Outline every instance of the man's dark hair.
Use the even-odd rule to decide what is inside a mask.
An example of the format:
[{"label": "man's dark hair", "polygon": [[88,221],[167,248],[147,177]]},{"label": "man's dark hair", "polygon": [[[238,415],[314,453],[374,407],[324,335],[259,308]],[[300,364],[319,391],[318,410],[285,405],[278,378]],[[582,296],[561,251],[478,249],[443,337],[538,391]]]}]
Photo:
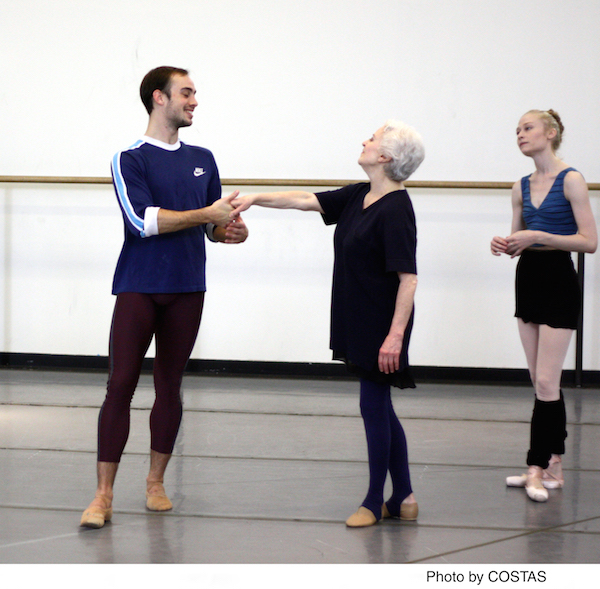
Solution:
[{"label": "man's dark hair", "polygon": [[140,88],[140,97],[148,113],[151,114],[153,107],[153,92],[158,89],[170,98],[170,89],[173,75],[178,75],[185,76],[190,73],[185,69],[167,66],[162,66],[154,69],[147,73],[142,82]]}]

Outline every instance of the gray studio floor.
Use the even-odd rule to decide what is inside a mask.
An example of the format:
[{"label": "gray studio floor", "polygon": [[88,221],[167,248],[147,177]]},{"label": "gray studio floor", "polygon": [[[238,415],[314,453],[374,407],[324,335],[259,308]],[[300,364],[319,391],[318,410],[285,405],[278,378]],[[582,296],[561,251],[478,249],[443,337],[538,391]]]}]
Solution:
[{"label": "gray studio floor", "polygon": [[395,406],[407,432],[414,489],[420,505],[419,522],[387,521],[367,529],[347,529],[343,523],[364,498],[367,482],[366,451],[355,382],[250,378],[215,376],[187,376],[184,380],[184,419],[166,482],[175,508],[168,514],[155,514],[145,511],[144,498],[149,438],[147,423],[153,395],[150,376],[143,376],[134,400],[131,434],[117,481],[113,521],[100,530],[79,529],[79,516],[93,496],[95,484],[95,450],[96,422],[105,387],[105,374],[2,369],[0,381],[0,563],[293,563],[425,563],[429,564],[500,563],[600,563],[600,390],[565,389],[569,419],[564,490],[551,491],[548,504],[536,504],[527,499],[523,490],[504,487],[505,476],[522,472],[533,396],[529,387],[428,384],[395,395]]}]

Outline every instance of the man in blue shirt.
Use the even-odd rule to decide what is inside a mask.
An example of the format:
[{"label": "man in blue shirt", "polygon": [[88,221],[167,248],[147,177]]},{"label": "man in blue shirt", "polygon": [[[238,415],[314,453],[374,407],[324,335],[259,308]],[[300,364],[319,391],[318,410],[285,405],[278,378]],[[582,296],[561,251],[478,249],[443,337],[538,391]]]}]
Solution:
[{"label": "man in blue shirt", "polygon": [[128,438],[130,405],[140,374],[143,360],[153,336],[156,342],[156,356],[154,362],[155,402],[150,416],[151,460],[146,492],[146,507],[153,511],[165,511],[173,508],[163,486],[164,474],[174,446],[182,416],[180,389],[182,376],[197,337],[206,287],[205,276],[205,235],[212,241],[241,244],[249,234],[243,220],[237,218],[233,223],[229,217],[237,191],[222,199],[218,170],[212,153],[206,149],[187,145],[179,140],[179,128],[191,125],[197,104],[195,87],[186,70],[169,67],[159,67],[149,72],[141,83],[140,96],[150,116],[145,136],[129,148],[116,154],[112,161],[113,182],[125,225],[124,243],[114,276],[113,293],[117,296],[110,336],[110,370],[106,397],[100,412],[98,430],[98,486],[94,499],[82,516],[81,526],[99,528],[112,518],[113,487],[121,456]]}]

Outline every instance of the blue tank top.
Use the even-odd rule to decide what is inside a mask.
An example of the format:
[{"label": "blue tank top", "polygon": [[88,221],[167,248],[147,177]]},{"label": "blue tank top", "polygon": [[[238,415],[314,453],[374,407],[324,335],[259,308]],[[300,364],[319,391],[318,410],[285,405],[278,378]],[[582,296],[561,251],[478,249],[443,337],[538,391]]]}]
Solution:
[{"label": "blue tank top", "polygon": [[564,194],[564,176],[571,171],[577,171],[573,168],[569,167],[558,174],[549,192],[538,208],[532,205],[530,191],[530,176],[523,177],[521,181],[523,210],[523,217],[528,230],[537,230],[558,235],[572,235],[577,233],[578,229],[571,206]]}]

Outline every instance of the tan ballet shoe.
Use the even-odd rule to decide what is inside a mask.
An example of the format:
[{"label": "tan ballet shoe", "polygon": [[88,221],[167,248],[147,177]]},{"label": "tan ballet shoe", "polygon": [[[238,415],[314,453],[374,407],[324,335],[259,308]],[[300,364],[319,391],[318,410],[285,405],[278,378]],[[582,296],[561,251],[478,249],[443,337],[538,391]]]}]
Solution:
[{"label": "tan ballet shoe", "polygon": [[418,507],[418,503],[414,502],[415,503],[402,503],[400,507],[400,519],[406,521],[413,521],[417,520],[419,510]]},{"label": "tan ballet shoe", "polygon": [[148,510],[161,512],[162,511],[168,511],[173,508],[173,504],[167,496],[163,484],[159,482],[150,483],[150,487],[155,487],[159,486],[158,492],[151,494],[147,491],[146,494],[146,506]]},{"label": "tan ballet shoe", "polygon": [[361,505],[358,510],[358,511],[349,517],[346,522],[346,526],[354,528],[359,527],[366,527],[370,526],[375,525],[378,521],[372,511]]},{"label": "tan ballet shoe", "polygon": [[[113,513],[112,506],[105,508],[90,505],[83,513],[81,518],[80,525],[82,527],[86,527],[96,529],[102,528],[105,524],[105,522],[111,521]],[[110,501],[105,495],[97,495],[96,497],[101,498],[110,503]]]},{"label": "tan ballet shoe", "polygon": [[[415,503],[402,503],[400,509],[400,515],[399,519],[405,521],[413,521],[417,520],[418,516],[418,505],[415,501]],[[382,519],[394,518],[396,516],[392,516],[389,511],[385,502],[382,506]]]}]

